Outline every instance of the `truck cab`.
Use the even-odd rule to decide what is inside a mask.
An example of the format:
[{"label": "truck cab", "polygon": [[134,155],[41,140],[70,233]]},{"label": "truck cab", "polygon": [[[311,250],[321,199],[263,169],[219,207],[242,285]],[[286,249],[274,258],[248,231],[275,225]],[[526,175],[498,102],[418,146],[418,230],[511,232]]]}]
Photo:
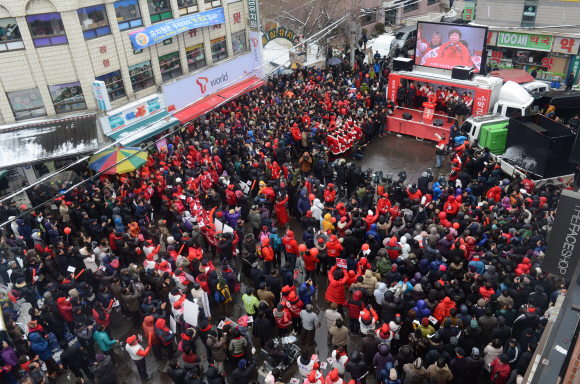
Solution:
[{"label": "truck cab", "polygon": [[504,153],[507,134],[507,127],[509,123],[509,118],[496,115],[486,115],[484,116],[477,116],[468,118],[463,124],[461,128],[462,132],[468,139],[472,143],[476,138],[482,148],[488,147],[493,155],[499,155]]},{"label": "truck cab", "polygon": [[507,81],[502,87],[500,91],[499,100],[494,106],[492,114],[512,118],[522,116],[530,115],[532,112],[530,108],[534,101],[534,98],[520,85],[511,81]]}]

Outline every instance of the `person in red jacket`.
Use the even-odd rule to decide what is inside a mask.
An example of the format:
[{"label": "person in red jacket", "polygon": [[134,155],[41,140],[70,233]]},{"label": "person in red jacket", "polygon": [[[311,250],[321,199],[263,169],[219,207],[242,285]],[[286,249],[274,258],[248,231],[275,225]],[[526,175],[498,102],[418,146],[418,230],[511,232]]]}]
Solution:
[{"label": "person in red jacket", "polygon": [[359,290],[355,290],[352,297],[347,299],[344,304],[348,312],[350,320],[350,330],[351,336],[357,336],[359,332],[360,328],[359,317],[361,311],[366,308],[362,299],[362,292]]},{"label": "person in red jacket", "polygon": [[229,209],[235,209],[237,205],[237,199],[234,190],[234,186],[235,185],[231,184],[230,185],[229,184],[225,193],[226,197],[226,201],[229,207]]},{"label": "person in red jacket", "polygon": [[74,322],[72,310],[72,305],[66,298],[62,297],[57,300],[57,304],[59,311],[64,319],[67,323],[71,332],[71,334],[74,333]]},{"label": "person in red jacket", "polygon": [[341,252],[343,249],[343,247],[338,240],[338,239],[335,235],[331,235],[330,240],[326,243],[328,258],[328,264],[333,267],[336,263],[336,258],[340,256]]},{"label": "person in red jacket", "polygon": [[488,191],[486,197],[489,199],[493,199],[495,203],[499,202],[501,199],[501,189],[500,187],[496,185]]},{"label": "person in red jacket", "polygon": [[297,242],[294,238],[294,235],[292,231],[288,230],[286,236],[282,239],[282,243],[284,247],[285,252],[287,261],[290,263],[292,270],[296,270],[296,262],[299,251]]},{"label": "person in red jacket", "polygon": [[391,203],[389,199],[388,198],[388,194],[384,193],[381,197],[377,203],[377,208],[379,211],[380,215],[385,215],[390,208],[391,210]]},{"label": "person in red jacket", "polygon": [[301,319],[300,314],[304,306],[302,300],[298,297],[294,291],[291,291],[287,296],[283,297],[282,302],[288,309],[292,317],[293,326],[296,333],[296,335],[300,335],[302,331],[302,323]]},{"label": "person in red jacket", "polygon": [[144,320],[143,325],[144,334],[147,339],[151,336],[151,343],[154,356],[159,360],[163,360],[163,356],[161,343],[161,339],[157,335],[154,330],[155,324],[155,320],[154,316],[146,316]]},{"label": "person in red jacket", "polygon": [[[305,279],[307,280],[310,278],[316,289],[318,287],[317,286],[315,282],[315,277],[316,273],[315,272],[317,263],[321,262],[320,261],[316,256],[311,253],[311,250],[306,250],[308,251],[305,251],[302,257],[304,262],[306,273]],[[315,249],[317,248],[313,248],[313,250]]]},{"label": "person in red jacket", "polygon": [[336,196],[336,192],[334,189],[334,184],[330,182],[324,192],[324,197],[326,204],[326,206],[331,207],[335,206],[334,205],[335,197]]},{"label": "person in red jacket", "polygon": [[292,318],[288,309],[284,307],[283,303],[279,303],[277,307],[273,310],[273,314],[277,324],[279,331],[277,336],[282,337],[287,336],[289,328],[292,323]]},{"label": "person in red jacket", "polygon": [[385,247],[389,256],[390,260],[396,260],[399,256],[400,252],[402,249],[397,243],[397,238],[393,236],[386,245]]},{"label": "person in red jacket", "polygon": [[444,211],[447,215],[448,220],[449,219],[453,219],[457,213],[460,207],[460,206],[456,201],[455,197],[453,196],[449,196],[447,201],[444,206]]},{"label": "person in red jacket", "polygon": [[286,208],[286,202],[287,204],[289,198],[287,194],[283,201],[281,196],[277,196],[276,199],[275,207],[277,216],[278,225],[281,229],[285,228],[289,220],[288,214]]},{"label": "person in red jacket", "polygon": [[331,303],[337,303],[339,306],[339,311],[342,312],[342,307],[345,301],[345,285],[348,281],[349,277],[343,268],[338,268],[335,264],[330,270],[328,274],[329,284],[325,296],[326,300]]},{"label": "person in red jacket", "polygon": [[509,358],[506,354],[502,354],[495,358],[495,359],[491,364],[490,370],[491,374],[491,382],[495,384],[505,384],[508,380],[511,374],[511,368],[509,364]]},{"label": "person in red jacket", "polygon": [[147,374],[147,371],[145,358],[151,348],[151,335],[149,338],[149,342],[147,348],[144,350],[138,342],[136,337],[137,336],[133,335],[127,338],[127,343],[125,347],[127,351],[137,367],[138,372],[140,377],[142,381],[149,380],[153,377]]},{"label": "person in red jacket", "polygon": [[265,276],[270,276],[271,273],[272,263],[274,259],[274,252],[271,246],[270,245],[270,241],[268,237],[264,237],[261,247],[261,252],[264,259],[264,272]]},{"label": "person in red jacket", "polygon": [[369,210],[367,215],[364,220],[365,220],[366,224],[366,231],[368,231],[370,229],[371,225],[375,223],[377,220],[379,216],[379,211],[377,208],[374,216],[373,217],[372,212],[373,211]]}]

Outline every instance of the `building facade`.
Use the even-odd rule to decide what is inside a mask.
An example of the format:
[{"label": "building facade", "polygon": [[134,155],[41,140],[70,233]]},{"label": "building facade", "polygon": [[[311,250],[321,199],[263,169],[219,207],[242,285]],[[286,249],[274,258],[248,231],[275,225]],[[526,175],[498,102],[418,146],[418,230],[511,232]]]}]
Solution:
[{"label": "building facade", "polygon": [[[240,0],[33,0],[0,0],[0,125],[11,124],[36,118],[59,118],[68,114],[97,110],[97,104],[92,92],[94,79],[105,81],[113,109],[130,102],[158,92],[158,86],[177,77],[201,70],[225,60],[248,52],[247,2]],[[157,23],[223,6],[226,23],[191,30],[136,52],[129,38],[130,33]]]},{"label": "building facade", "polygon": [[507,2],[499,0],[478,0],[475,16],[475,24],[489,26],[487,45],[488,49],[488,63],[501,69],[506,68],[524,69],[531,73],[534,69],[538,71],[538,79],[549,81],[559,80],[564,84],[567,75],[574,71],[577,84],[580,61],[579,51],[580,43],[580,28],[571,26],[577,25],[580,18],[580,1],[518,0]]}]

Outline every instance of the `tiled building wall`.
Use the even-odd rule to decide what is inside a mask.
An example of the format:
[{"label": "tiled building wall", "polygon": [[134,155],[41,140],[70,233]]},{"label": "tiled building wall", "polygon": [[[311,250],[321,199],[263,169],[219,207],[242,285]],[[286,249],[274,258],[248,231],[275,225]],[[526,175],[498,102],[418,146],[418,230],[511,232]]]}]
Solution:
[{"label": "tiled building wall", "polygon": [[[183,75],[189,73],[186,57],[186,48],[203,43],[206,61],[206,66],[195,70],[200,71],[213,64],[210,44],[210,40],[220,37],[226,37],[228,58],[234,57],[230,34],[246,29],[246,43],[249,39],[247,25],[247,6],[245,1],[221,0],[221,5],[213,4],[224,8],[226,24],[201,28],[181,34],[169,40],[135,52],[128,36],[129,32],[142,27],[120,31],[115,12],[114,0],[0,0],[0,19],[12,17],[17,21],[25,48],[17,51],[0,51],[0,124],[15,123],[15,117],[6,93],[33,88],[39,88],[49,118],[57,115],[47,86],[75,82],[80,82],[88,110],[93,110],[97,108],[92,92],[92,82],[96,77],[120,70],[126,96],[112,101],[113,108],[119,107],[131,101],[156,92],[162,80],[158,57],[178,51]],[[26,15],[60,12],[66,35],[69,44],[35,47],[32,35],[26,20]],[[77,12],[81,8],[105,4],[111,34],[89,40],[85,40]],[[134,92],[131,85],[128,67],[151,60],[155,86]],[[147,0],[138,0],[143,26],[152,26]],[[170,3],[173,18],[179,18],[178,0],[164,0]],[[206,3],[202,0],[197,0],[197,11],[202,12],[212,8],[212,3]]]}]

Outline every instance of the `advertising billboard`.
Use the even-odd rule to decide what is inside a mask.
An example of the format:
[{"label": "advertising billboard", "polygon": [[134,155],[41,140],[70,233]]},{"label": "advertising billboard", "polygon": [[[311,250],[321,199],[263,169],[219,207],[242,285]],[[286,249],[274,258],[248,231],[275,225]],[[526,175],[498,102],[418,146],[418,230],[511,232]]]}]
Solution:
[{"label": "advertising billboard", "polygon": [[104,134],[108,135],[112,132],[125,128],[165,110],[165,103],[161,94],[154,94],[138,100],[116,109],[108,111],[107,114],[99,119]]},{"label": "advertising billboard", "polygon": [[446,69],[451,69],[456,66],[464,66],[473,67],[475,73],[479,73],[482,63],[482,57],[484,53],[487,34],[487,27],[480,27],[452,24],[425,22],[418,22],[417,39],[415,58],[415,65]]},{"label": "advertising billboard", "polygon": [[247,80],[253,76],[254,66],[254,53],[249,53],[220,65],[215,66],[203,71],[191,75],[171,83],[162,85],[168,112],[172,113],[205,97],[210,95],[216,91],[241,81]]}]

